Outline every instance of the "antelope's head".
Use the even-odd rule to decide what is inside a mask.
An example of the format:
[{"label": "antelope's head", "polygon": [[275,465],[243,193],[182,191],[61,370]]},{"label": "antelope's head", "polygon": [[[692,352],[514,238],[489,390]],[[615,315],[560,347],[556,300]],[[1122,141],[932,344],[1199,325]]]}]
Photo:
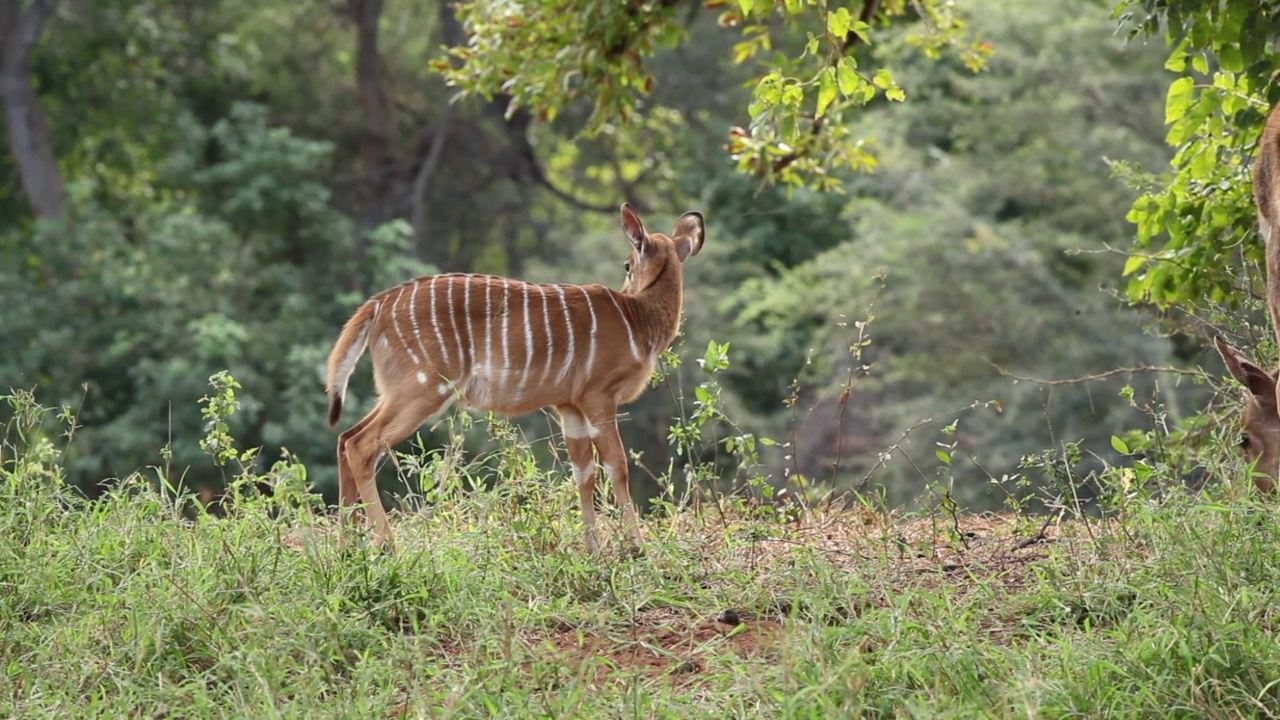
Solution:
[{"label": "antelope's head", "polygon": [[1215,338],[1215,344],[1229,372],[1250,394],[1246,404],[1239,446],[1245,457],[1253,466],[1253,481],[1260,491],[1267,493],[1273,492],[1280,470],[1280,412],[1278,412],[1276,390],[1277,372],[1269,373],[1220,338]]}]

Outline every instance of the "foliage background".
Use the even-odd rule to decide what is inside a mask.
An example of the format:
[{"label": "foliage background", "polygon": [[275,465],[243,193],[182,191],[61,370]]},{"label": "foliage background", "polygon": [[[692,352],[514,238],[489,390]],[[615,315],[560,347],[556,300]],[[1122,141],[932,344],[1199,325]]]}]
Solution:
[{"label": "foliage background", "polygon": [[[997,485],[1045,481],[1022,460],[1029,452],[1080,442],[1076,473],[1123,461],[1110,436],[1154,423],[1180,428],[1211,401],[1211,389],[1186,374],[1123,371],[1091,383],[1046,385],[1017,378],[1075,378],[1128,368],[1217,366],[1203,345],[1210,325],[1232,324],[1242,345],[1270,353],[1256,307],[1258,249],[1242,164],[1263,114],[1271,56],[1263,26],[1274,4],[1236,2],[1213,20],[1189,3],[1135,2],[996,0],[851,5],[833,31],[837,3],[648,3],[645,17],[582,16],[578,45],[556,31],[552,3],[528,2],[520,33],[486,34],[484,7],[437,0],[9,2],[10,19],[55,6],[24,67],[7,59],[4,74],[30,78],[66,200],[58,213],[43,212],[19,180],[27,145],[0,156],[0,384],[33,390],[45,404],[72,406],[81,425],[66,457],[72,480],[92,496],[134,470],[153,466],[193,487],[220,487],[224,477],[197,448],[208,376],[227,368],[243,385],[231,429],[241,447],[259,447],[264,468],[288,451],[306,463],[311,481],[334,499],[333,432],[324,426],[323,361],[343,319],[368,293],[425,271],[482,271],[553,281],[621,283],[617,204],[628,199],[659,230],[688,208],[708,217],[707,249],[690,264],[682,365],[629,410],[623,426],[643,497],[660,493],[659,477],[688,463],[667,442],[672,418],[689,412],[702,374],[693,362],[712,339],[731,346],[722,399],[737,428],[711,428],[696,458],[717,458],[716,437],[746,431],[778,440],[761,458],[772,487],[882,490],[895,504],[920,499],[938,476],[968,508],[994,507],[1005,497]],[[525,63],[519,83],[490,83],[523,56],[504,41],[533,52],[558,43],[581,73],[540,95],[523,94],[547,76],[569,78],[555,63]],[[368,369],[357,372],[348,421],[371,403]],[[1250,39],[1239,58],[1221,58],[1223,25]],[[553,433],[547,417],[529,416],[519,425],[531,439]],[[31,122],[12,110],[18,96],[6,96],[6,129]],[[467,435],[474,452],[491,442],[479,427]],[[423,431],[422,446],[441,446],[445,433]],[[871,344],[853,352],[861,321]],[[7,51],[17,46],[12,21],[4,29]],[[939,442],[953,459],[940,475]]]}]

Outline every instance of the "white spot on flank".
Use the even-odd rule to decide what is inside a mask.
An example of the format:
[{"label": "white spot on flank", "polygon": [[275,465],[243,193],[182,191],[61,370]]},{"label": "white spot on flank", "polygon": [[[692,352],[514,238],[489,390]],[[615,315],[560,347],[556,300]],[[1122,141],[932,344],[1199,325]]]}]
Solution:
[{"label": "white spot on flank", "polygon": [[420,384],[426,384],[428,380],[426,373],[419,371],[417,374],[417,379]]},{"label": "white spot on flank", "polygon": [[449,391],[449,387],[446,383],[441,383],[437,389],[441,394],[445,393]]},{"label": "white spot on flank", "polygon": [[630,346],[634,359],[638,361],[641,360],[641,354],[635,340],[634,334],[632,328],[615,295],[612,291],[607,291],[608,296],[617,310],[621,321],[627,333]]},{"label": "white spot on flank", "polygon": [[565,290],[563,285],[557,285],[556,287],[564,315],[567,340],[567,348],[565,362],[558,376],[558,382],[562,382],[568,374],[572,367],[575,357],[575,339],[571,313],[567,302]]}]

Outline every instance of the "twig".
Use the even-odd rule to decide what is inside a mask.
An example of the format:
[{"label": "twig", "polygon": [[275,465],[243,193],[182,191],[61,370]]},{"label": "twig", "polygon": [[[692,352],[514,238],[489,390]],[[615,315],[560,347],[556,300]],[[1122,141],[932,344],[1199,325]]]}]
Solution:
[{"label": "twig", "polygon": [[[1023,549],[1042,542],[1047,542],[1051,540],[1045,536],[1045,532],[1054,519],[1054,515],[1049,515],[1036,533],[1032,536],[1019,542],[1011,548],[1011,552]],[[1061,513],[1057,516],[1061,518]]]},{"label": "twig", "polygon": [[1019,375],[1007,370],[988,358],[988,362],[1002,375],[1020,381],[1025,381],[1048,386],[1076,384],[1098,380],[1121,374],[1131,374],[1141,372],[1158,372],[1197,377],[1208,377],[1208,373],[1199,369],[1186,369],[1146,365],[1118,368],[1094,374],[1072,378],[1051,380]]},{"label": "twig", "polygon": [[867,472],[862,479],[856,486],[856,490],[861,491],[870,481],[875,472],[884,466],[888,459],[894,451],[899,451],[909,458],[901,448],[901,445],[911,433],[920,428],[938,421],[958,414],[966,410],[995,405],[999,411],[1001,407],[997,401],[975,401],[967,405],[956,409],[947,413],[923,419],[918,421],[906,429],[890,447],[879,454],[877,461]]}]

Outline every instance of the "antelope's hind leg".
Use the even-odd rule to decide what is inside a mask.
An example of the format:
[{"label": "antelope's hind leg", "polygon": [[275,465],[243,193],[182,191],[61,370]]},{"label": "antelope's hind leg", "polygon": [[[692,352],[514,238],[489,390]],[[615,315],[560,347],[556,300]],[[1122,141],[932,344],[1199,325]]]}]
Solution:
[{"label": "antelope's hind leg", "polygon": [[[380,401],[371,412],[350,428],[340,434],[337,445],[337,456],[339,472],[338,493],[340,529],[340,542],[345,540],[347,526],[358,520],[363,521],[365,515],[354,507],[359,500],[355,482],[355,476],[344,450],[345,443],[354,435],[358,433],[379,413],[381,406]],[[355,517],[359,512],[359,518]]]},{"label": "antelope's hind leg", "polygon": [[[428,419],[446,409],[454,400],[454,395],[443,388],[428,391],[425,387],[416,396],[400,395],[404,399],[397,402],[379,401],[371,413],[340,436],[338,453],[340,470],[339,491],[340,504],[354,501],[358,498],[364,504],[366,516],[373,528],[375,544],[386,545],[391,539],[391,528],[377,488],[376,477],[377,461],[394,446],[408,437]],[[346,513],[345,504],[340,511]]]},{"label": "antelope's hind leg", "polygon": [[598,554],[600,549],[595,530],[595,505],[594,501],[596,466],[589,425],[584,414],[572,406],[555,406],[561,417],[562,429],[573,472],[574,480],[578,490],[585,531],[585,543],[589,553]]}]

